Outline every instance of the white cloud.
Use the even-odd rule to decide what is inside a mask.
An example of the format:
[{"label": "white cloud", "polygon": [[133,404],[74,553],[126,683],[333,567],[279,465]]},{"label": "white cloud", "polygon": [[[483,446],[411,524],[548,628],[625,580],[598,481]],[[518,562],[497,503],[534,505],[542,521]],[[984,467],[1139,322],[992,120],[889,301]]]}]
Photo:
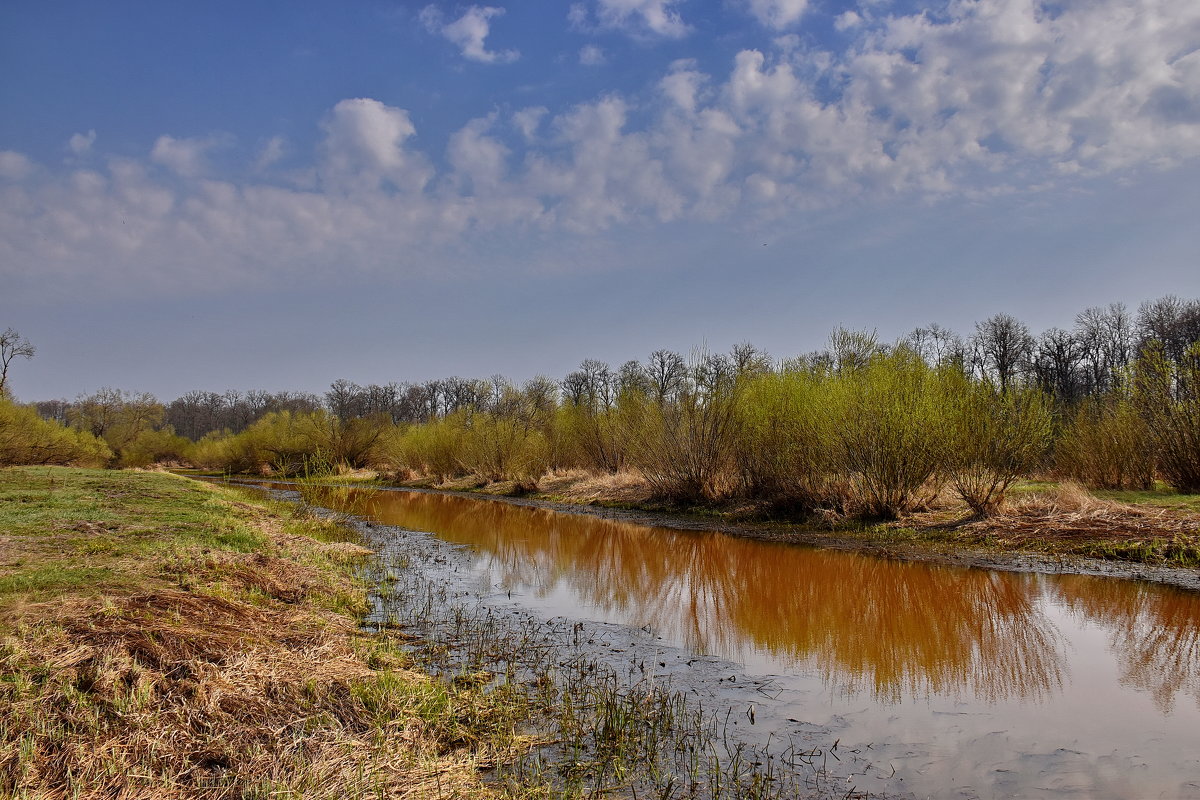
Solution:
[{"label": "white cloud", "polygon": [[285,138],[277,135],[270,138],[263,144],[255,161],[255,169],[260,170],[266,169],[284,158],[288,151],[288,144]]},{"label": "white cloud", "polygon": [[[936,14],[863,18],[846,32],[853,44],[839,55],[800,47],[738,53],[727,72],[708,74],[693,60],[676,61],[648,92],[610,94],[554,112],[539,106],[474,119],[442,141],[422,143],[408,111],[368,98],[342,100],[320,122],[324,136],[308,169],[310,181],[288,187],[205,179],[203,159],[213,140],[159,139],[149,160],[112,160],[103,168],[54,173],[11,151],[0,152],[0,176],[17,181],[0,190],[0,265],[37,263],[61,275],[138,270],[214,280],[214,263],[228,271],[227,281],[292,269],[419,269],[431,251],[490,232],[584,234],[617,226],[689,219],[790,223],[809,209],[868,199],[976,198],[1077,182],[1099,174],[1122,178],[1132,170],[1161,169],[1200,158],[1200,7],[1192,0],[1144,0],[1135,11],[1122,0],[1069,0],[1050,16],[1031,0],[953,1]],[[168,165],[183,177],[169,180],[148,162]]]},{"label": "white cloud", "polygon": [[221,140],[215,137],[199,138],[177,138],[167,135],[162,135],[156,141],[150,155],[151,160],[172,170],[183,177],[196,177],[203,174],[207,169],[206,157],[209,151],[218,145]]},{"label": "white cloud", "polygon": [[[596,0],[594,10],[596,25],[601,28],[621,30],[634,35],[650,35],[667,38],[680,38],[688,34],[692,28],[684,22],[676,8],[683,0]],[[569,19],[575,27],[586,28],[589,24],[589,16],[585,6],[575,3],[569,13]]]},{"label": "white cloud", "polygon": [[600,66],[606,64],[607,60],[603,49],[595,45],[586,45],[579,50],[579,63],[586,66]]},{"label": "white cloud", "polygon": [[847,10],[835,18],[834,26],[837,31],[846,31],[862,23],[862,18],[859,14],[852,10]]},{"label": "white cloud", "polygon": [[91,149],[97,137],[96,130],[89,130],[86,134],[80,133],[73,134],[68,141],[67,147],[74,156],[81,157],[87,154]]},{"label": "white cloud", "polygon": [[327,187],[345,191],[378,188],[386,183],[393,188],[409,192],[421,192],[433,174],[423,154],[406,151],[405,141],[416,133],[406,110],[389,106],[370,98],[340,100],[322,123],[326,136],[322,146],[324,159],[318,170]]},{"label": "white cloud", "polygon": [[525,142],[532,142],[536,137],[541,121],[549,112],[545,107],[538,106],[525,108],[513,113],[512,118],[513,125],[521,134]]},{"label": "white cloud", "polygon": [[34,170],[33,162],[25,155],[17,151],[0,151],[0,178],[15,181],[19,181],[31,175]]},{"label": "white cloud", "polygon": [[519,51],[512,49],[501,51],[491,51],[486,48],[485,41],[490,33],[490,20],[505,13],[504,7],[492,7],[470,6],[462,16],[450,22],[445,22],[441,11],[431,4],[420,12],[420,19],[429,31],[442,36],[459,47],[464,58],[484,63],[511,63],[519,58]]},{"label": "white cloud", "polygon": [[777,30],[788,27],[799,21],[806,11],[808,6],[808,0],[746,0],[749,11],[763,25]]}]

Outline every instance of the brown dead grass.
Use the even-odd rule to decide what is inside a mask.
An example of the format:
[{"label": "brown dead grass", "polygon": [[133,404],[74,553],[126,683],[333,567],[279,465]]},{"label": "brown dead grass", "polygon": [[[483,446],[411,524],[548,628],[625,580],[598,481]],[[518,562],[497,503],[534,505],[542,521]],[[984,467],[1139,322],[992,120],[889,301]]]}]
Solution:
[{"label": "brown dead grass", "polygon": [[[421,716],[420,705],[437,689],[428,678],[393,666],[387,679],[408,685],[405,691],[379,695],[370,690],[381,674],[366,661],[348,619],[280,608],[258,608],[241,602],[177,591],[159,591],[108,601],[58,604],[44,620],[5,644],[0,660],[4,673],[30,682],[5,688],[2,721],[9,744],[0,757],[0,793],[34,796],[226,798],[289,794],[307,797],[334,797],[369,792],[387,797],[450,796],[481,792],[475,773],[481,754],[444,752],[446,746]],[[443,789],[414,796],[415,785]]]},{"label": "brown dead grass", "polygon": [[1163,508],[1131,505],[1098,498],[1076,483],[1066,482],[1054,490],[1026,494],[1008,504],[996,515],[968,523],[967,528],[977,527],[1003,531],[1006,538],[1072,539],[1121,536],[1126,537],[1169,537],[1196,533],[1200,525],[1200,517]]},{"label": "brown dead grass", "polygon": [[281,518],[253,505],[229,503],[240,515],[250,514],[269,542],[260,552],[245,553],[207,549],[178,553],[166,564],[145,563],[145,589],[131,593],[71,594],[49,601],[15,603],[9,635],[0,641],[0,798],[338,798],[368,796],[391,798],[485,798],[496,794],[480,782],[480,772],[527,744],[514,734],[516,712],[504,692],[453,686],[411,671],[398,640],[361,633],[355,617],[337,610],[347,597],[361,598],[364,588],[338,563],[360,558],[366,549],[348,542],[325,543],[287,532]]},{"label": "brown dead grass", "polygon": [[557,470],[546,474],[538,480],[538,491],[562,501],[585,504],[605,503],[635,505],[649,503],[654,499],[651,487],[642,475],[628,471],[614,473],[594,473],[580,469],[568,470]]}]

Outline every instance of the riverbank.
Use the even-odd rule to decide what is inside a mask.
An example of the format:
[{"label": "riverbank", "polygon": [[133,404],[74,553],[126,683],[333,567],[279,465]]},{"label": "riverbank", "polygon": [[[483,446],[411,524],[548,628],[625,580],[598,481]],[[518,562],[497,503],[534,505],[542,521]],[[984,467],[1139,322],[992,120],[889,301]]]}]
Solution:
[{"label": "riverbank", "polygon": [[[535,488],[510,482],[490,483],[471,477],[440,483],[420,479],[390,483],[401,488],[461,493],[573,513],[585,513],[636,523],[692,530],[708,530],[744,537],[868,553],[882,557],[1011,571],[1100,575],[1162,583],[1200,591],[1200,496],[1159,491],[1091,493],[1074,484],[1028,483],[1016,487],[1000,514],[982,518],[972,516],[966,506],[943,493],[925,510],[892,521],[872,522],[828,516],[798,522],[782,518],[778,511],[741,501],[705,508],[682,508],[656,499],[645,482],[630,474],[596,476],[578,470],[542,476]],[[379,482],[364,473],[344,480]]]},{"label": "riverbank", "polygon": [[344,526],[292,504],[254,502],[237,489],[207,485],[169,474],[37,467],[0,469],[0,794],[13,797],[116,796],[341,798],[351,796],[488,798],[502,795],[482,781],[480,773],[531,744],[517,730],[529,711],[518,694],[432,678],[418,671],[399,637],[365,634],[358,623],[367,611],[367,583],[361,568],[369,553]]}]

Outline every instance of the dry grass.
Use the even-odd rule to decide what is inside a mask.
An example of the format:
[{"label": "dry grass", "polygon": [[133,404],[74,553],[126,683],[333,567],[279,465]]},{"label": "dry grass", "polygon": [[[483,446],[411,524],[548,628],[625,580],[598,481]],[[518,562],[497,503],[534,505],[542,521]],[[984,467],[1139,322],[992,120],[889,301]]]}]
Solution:
[{"label": "dry grass", "polygon": [[567,470],[556,470],[542,476],[538,481],[539,491],[562,501],[585,504],[609,503],[634,505],[648,503],[654,499],[652,490],[645,478],[638,473],[627,471],[599,474],[580,469]]},{"label": "dry grass", "polygon": [[946,509],[910,515],[889,527],[953,543],[987,546],[1003,550],[1092,557],[1188,567],[1200,566],[1200,515],[1182,510],[1144,504],[1127,504],[1097,497],[1078,484],[1069,482],[1037,491],[1028,491],[1012,498],[996,513],[986,516],[963,516],[964,509]]},{"label": "dry grass", "polygon": [[[366,551],[351,542],[319,542],[297,531],[319,532],[330,523],[286,517],[251,504],[233,502],[215,488],[203,497],[210,518],[216,505],[257,529],[263,545],[248,553],[208,546],[158,550],[142,563],[141,590],[125,591],[119,585],[81,586],[48,600],[28,592],[8,597],[7,636],[0,641],[0,796],[23,798],[245,798],[288,797],[487,798],[496,794],[480,781],[480,772],[528,745],[515,731],[523,706],[504,691],[453,685],[414,672],[398,640],[361,633],[356,617],[337,609],[362,602],[363,587],[346,567]],[[123,556],[122,576],[134,575],[129,556]],[[180,479],[146,474],[143,480],[165,482]],[[36,569],[54,566],[43,552]]]}]

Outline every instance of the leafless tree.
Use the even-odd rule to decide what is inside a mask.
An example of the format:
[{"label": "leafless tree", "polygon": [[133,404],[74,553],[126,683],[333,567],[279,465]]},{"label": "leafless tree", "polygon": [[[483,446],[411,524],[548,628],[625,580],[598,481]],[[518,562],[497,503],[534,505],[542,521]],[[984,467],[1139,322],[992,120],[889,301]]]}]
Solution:
[{"label": "leafless tree", "polygon": [[1114,388],[1120,380],[1121,373],[1130,364],[1134,345],[1133,322],[1125,304],[1115,303],[1104,308],[1094,307],[1087,309],[1076,316],[1075,337],[1079,343],[1085,364],[1087,381],[1086,392],[1090,394],[1101,394]]},{"label": "leafless tree", "polygon": [[14,329],[9,326],[0,336],[0,396],[5,396],[8,392],[7,376],[10,364],[14,359],[19,357],[29,359],[33,357],[36,351],[34,346]]},{"label": "leafless tree", "polygon": [[1040,387],[1062,404],[1071,404],[1081,399],[1084,381],[1079,367],[1083,359],[1082,349],[1078,340],[1072,333],[1058,328],[1051,328],[1042,334],[1037,342],[1031,363],[1033,373]]},{"label": "leafless tree", "polygon": [[682,388],[687,376],[687,366],[683,357],[677,353],[660,348],[651,354],[646,368],[646,372],[654,398],[661,404],[673,396]]},{"label": "leafless tree", "polygon": [[981,323],[977,323],[973,344],[974,355],[977,365],[984,376],[995,380],[1001,392],[1007,390],[1029,364],[1034,345],[1034,340],[1027,326],[1011,315],[997,314]]}]

